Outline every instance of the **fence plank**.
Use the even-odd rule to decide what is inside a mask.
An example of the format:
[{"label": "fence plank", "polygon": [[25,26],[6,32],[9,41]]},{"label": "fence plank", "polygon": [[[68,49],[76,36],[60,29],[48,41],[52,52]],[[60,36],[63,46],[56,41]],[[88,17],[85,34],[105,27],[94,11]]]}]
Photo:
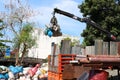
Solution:
[{"label": "fence plank", "polygon": [[51,57],[52,59],[52,65],[54,65],[54,63],[55,59],[54,61],[55,57],[56,48],[56,44],[54,44],[53,46],[52,44],[53,49],[52,53],[53,52]]},{"label": "fence plank", "polygon": [[118,55],[120,55],[120,42],[118,42]]},{"label": "fence plank", "polygon": [[83,48],[81,49],[82,55],[86,55],[86,49]]},{"label": "fence plank", "polygon": [[58,58],[58,55],[55,55],[54,58],[54,66],[58,66],[58,60],[59,62]]},{"label": "fence plank", "polygon": [[103,40],[95,40],[95,55],[100,55],[104,53],[102,53],[103,51]]},{"label": "fence plank", "polygon": [[118,44],[119,43],[115,42],[110,41],[110,55],[117,55],[118,53]]},{"label": "fence plank", "polygon": [[95,46],[86,46],[86,54],[93,54],[94,56],[95,52]]},{"label": "fence plank", "polygon": [[81,51],[81,47],[79,46],[73,46],[71,52],[71,54],[75,54],[79,55],[82,54]]},{"label": "fence plank", "polygon": [[108,55],[109,53],[108,54],[109,50],[108,52],[109,49],[108,42],[103,42],[103,55]]},{"label": "fence plank", "polygon": [[58,44],[56,44],[56,48],[55,55],[56,55],[60,54],[60,48]]},{"label": "fence plank", "polygon": [[51,48],[52,49],[51,52],[51,61],[52,59],[51,63],[52,61],[51,65],[56,66],[58,66],[58,54],[60,54],[60,49],[58,44],[52,43]]},{"label": "fence plank", "polygon": [[61,52],[60,50],[61,54],[70,54],[71,48],[71,41],[69,40],[62,40],[61,43]]}]

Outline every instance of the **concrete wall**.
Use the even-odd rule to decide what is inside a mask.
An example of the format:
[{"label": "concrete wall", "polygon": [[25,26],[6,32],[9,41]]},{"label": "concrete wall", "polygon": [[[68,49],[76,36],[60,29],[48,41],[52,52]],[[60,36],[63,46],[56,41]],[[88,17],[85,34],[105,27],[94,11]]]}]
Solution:
[{"label": "concrete wall", "polygon": [[60,45],[61,40],[64,38],[68,37],[72,39],[73,40],[74,39],[79,40],[79,37],[72,37],[68,35],[66,35],[59,37],[51,37],[51,38],[45,35],[44,36],[44,31],[40,29],[35,29],[34,34],[33,32],[33,36],[35,36],[36,37],[37,45],[36,45],[32,48],[30,49],[28,53],[28,57],[41,58],[47,58],[50,53],[51,55],[51,43],[53,42]]}]

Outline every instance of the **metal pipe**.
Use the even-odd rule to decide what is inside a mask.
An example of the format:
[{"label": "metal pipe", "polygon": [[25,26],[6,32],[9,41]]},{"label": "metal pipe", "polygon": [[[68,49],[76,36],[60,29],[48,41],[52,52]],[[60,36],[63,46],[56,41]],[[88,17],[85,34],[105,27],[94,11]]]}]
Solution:
[{"label": "metal pipe", "polygon": [[77,58],[86,58],[88,56],[84,55],[76,55]]},{"label": "metal pipe", "polygon": [[87,59],[91,62],[120,62],[120,58],[104,58],[98,57],[100,58],[96,57],[91,57]]},{"label": "metal pipe", "polygon": [[68,61],[71,63],[79,63],[78,60],[71,60],[73,61]]},{"label": "metal pipe", "polygon": [[91,57],[100,58],[120,58],[120,56],[118,55],[87,55],[87,57]]},{"label": "metal pipe", "polygon": [[99,68],[103,66],[103,64],[101,63],[99,64],[95,63],[97,64],[83,64],[84,67],[94,67]]},{"label": "metal pipe", "polygon": [[78,60],[80,64],[81,63],[90,63],[88,59],[87,58],[83,58]]}]

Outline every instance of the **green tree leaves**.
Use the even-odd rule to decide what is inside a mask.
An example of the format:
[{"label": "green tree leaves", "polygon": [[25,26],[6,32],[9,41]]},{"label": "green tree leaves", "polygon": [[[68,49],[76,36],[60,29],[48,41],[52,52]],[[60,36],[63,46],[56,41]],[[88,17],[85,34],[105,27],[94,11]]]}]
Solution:
[{"label": "green tree leaves", "polygon": [[[120,5],[114,0],[86,0],[80,5],[79,6],[80,10],[83,14],[84,17],[89,17],[94,21],[100,25],[101,27],[102,28],[109,31],[110,32],[117,37],[119,37],[120,35],[119,36],[120,32]],[[86,28],[81,35],[83,38],[84,36],[84,42],[83,40],[84,45],[86,42],[86,45],[92,45],[94,44],[94,40],[97,39],[102,39],[106,41],[107,41],[111,40],[107,37],[107,35],[98,30],[95,29],[91,26],[87,24],[87,27]]]},{"label": "green tree leaves", "polygon": [[4,21],[0,20],[0,49],[2,49],[6,47],[9,47],[4,43],[8,42],[12,42],[11,41],[3,39],[4,35],[2,32],[5,27],[3,27],[3,22]]},{"label": "green tree leaves", "polygon": [[[25,24],[19,33],[19,35],[17,35],[14,39],[15,44],[14,42],[14,48],[18,48],[18,50],[21,50],[22,56],[21,55],[21,60],[20,60],[22,63],[24,55],[27,54],[28,50],[29,49],[34,46],[36,42],[36,38],[35,37],[34,38],[32,34],[34,29],[33,30],[34,25],[29,23],[27,24]],[[34,36],[35,36],[36,35],[34,35]]]}]

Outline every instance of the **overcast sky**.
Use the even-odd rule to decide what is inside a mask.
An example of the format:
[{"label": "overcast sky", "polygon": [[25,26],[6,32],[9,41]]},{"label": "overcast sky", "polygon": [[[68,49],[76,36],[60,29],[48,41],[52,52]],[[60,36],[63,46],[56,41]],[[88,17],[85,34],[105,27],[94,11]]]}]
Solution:
[{"label": "overcast sky", "polygon": [[[44,29],[46,24],[47,26],[50,22],[51,17],[52,19],[52,13],[54,9],[55,8],[62,9],[60,10],[66,11],[75,15],[79,17],[82,17],[82,14],[81,14],[79,9],[78,6],[79,5],[85,0],[28,0],[31,7],[31,8],[36,10],[40,12],[39,13],[36,17],[35,15],[33,18],[30,19],[32,20],[38,24],[39,24],[39,27]],[[82,39],[80,35],[83,31],[83,28],[84,30],[86,26],[85,23],[82,23],[66,16],[58,14],[56,14],[56,17],[58,21],[59,26],[60,24],[61,31],[62,33],[67,34],[72,36],[76,36],[80,37],[80,42],[81,42],[83,38]],[[2,6],[0,2],[0,7],[2,11],[3,4]],[[0,0],[2,1],[4,0]]]}]

